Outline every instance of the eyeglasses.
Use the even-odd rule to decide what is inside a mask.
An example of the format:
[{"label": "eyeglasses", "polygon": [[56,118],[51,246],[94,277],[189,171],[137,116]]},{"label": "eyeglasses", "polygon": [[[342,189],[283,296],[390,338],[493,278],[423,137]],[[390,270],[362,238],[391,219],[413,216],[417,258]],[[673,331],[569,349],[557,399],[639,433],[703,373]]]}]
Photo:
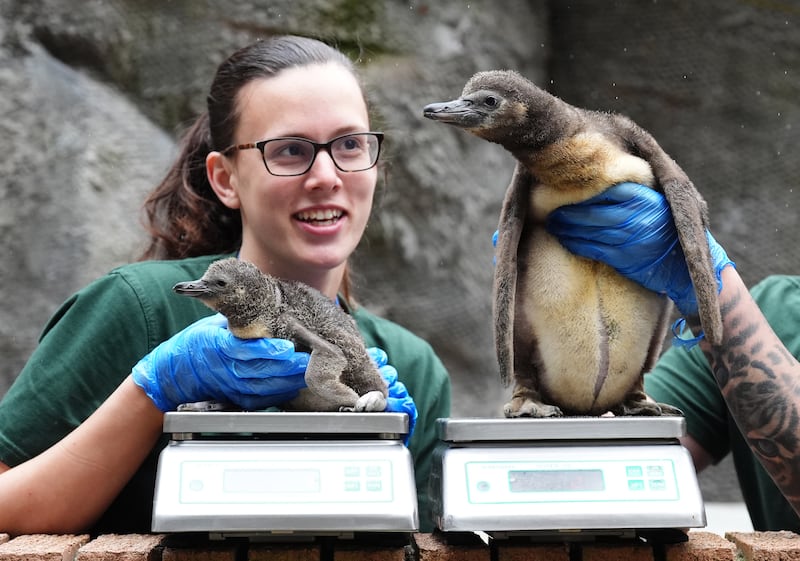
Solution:
[{"label": "eyeglasses", "polygon": [[327,151],[336,167],[343,172],[354,172],[368,170],[376,165],[384,135],[380,131],[348,134],[337,137],[325,143],[317,143],[307,139],[298,137],[285,137],[263,140],[258,142],[231,146],[222,151],[223,156],[237,150],[254,149],[261,151],[264,164],[269,174],[277,176],[297,176],[305,174],[312,166],[320,150]]}]

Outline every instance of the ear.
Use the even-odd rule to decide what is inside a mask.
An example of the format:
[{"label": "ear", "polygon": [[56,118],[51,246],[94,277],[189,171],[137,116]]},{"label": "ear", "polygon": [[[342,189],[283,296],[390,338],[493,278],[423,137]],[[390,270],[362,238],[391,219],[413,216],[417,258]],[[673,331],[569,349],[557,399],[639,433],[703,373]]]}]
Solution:
[{"label": "ear", "polygon": [[212,151],[207,155],[206,162],[206,167],[207,175],[210,185],[220,201],[226,206],[232,209],[236,209],[240,208],[240,202],[236,185],[236,178],[235,169],[232,161],[217,151]]}]

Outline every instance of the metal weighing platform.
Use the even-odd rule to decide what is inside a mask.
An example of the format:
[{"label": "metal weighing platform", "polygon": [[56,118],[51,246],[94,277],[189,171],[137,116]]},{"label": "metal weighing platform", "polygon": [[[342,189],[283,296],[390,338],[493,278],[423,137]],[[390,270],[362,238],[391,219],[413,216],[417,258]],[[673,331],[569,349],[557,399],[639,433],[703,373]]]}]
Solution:
[{"label": "metal weighing platform", "polygon": [[165,414],[164,433],[171,433],[171,440],[160,455],[154,500],[152,530],[156,532],[208,532],[212,538],[241,537],[273,538],[331,536],[348,538],[357,532],[413,532],[419,530],[417,498],[412,459],[402,440],[409,430],[406,414],[385,413],[203,412],[175,412]]},{"label": "metal weighing platform", "polygon": [[685,420],[681,417],[567,417],[547,419],[438,419],[439,442],[431,479],[434,520],[439,530],[446,533],[483,532],[495,538],[525,537],[532,539],[565,541],[595,539],[602,536],[626,538],[637,537],[666,542],[685,541],[685,529],[705,526],[705,511],[692,460],[687,450],[679,444],[678,438],[685,433]]}]

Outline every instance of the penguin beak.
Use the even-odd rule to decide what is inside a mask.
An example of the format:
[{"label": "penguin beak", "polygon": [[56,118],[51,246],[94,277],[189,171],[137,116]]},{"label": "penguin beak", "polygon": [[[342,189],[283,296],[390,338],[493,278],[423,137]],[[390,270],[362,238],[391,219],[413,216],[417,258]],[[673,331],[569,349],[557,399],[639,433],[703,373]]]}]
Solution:
[{"label": "penguin beak", "polygon": [[178,294],[193,297],[200,298],[212,296],[213,292],[207,283],[201,279],[194,281],[182,282],[175,284],[172,290]]},{"label": "penguin beak", "polygon": [[433,103],[426,105],[423,109],[423,116],[432,120],[464,128],[473,128],[480,124],[484,117],[481,113],[476,110],[473,101],[466,99],[461,98],[450,101]]}]

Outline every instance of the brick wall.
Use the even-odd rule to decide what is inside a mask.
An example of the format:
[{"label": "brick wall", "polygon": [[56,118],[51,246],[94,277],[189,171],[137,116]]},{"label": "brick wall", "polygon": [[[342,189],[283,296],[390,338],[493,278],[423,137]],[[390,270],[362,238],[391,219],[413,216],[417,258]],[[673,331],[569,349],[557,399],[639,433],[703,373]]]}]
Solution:
[{"label": "brick wall", "polygon": [[101,535],[93,539],[88,535],[26,535],[13,538],[0,532],[0,561],[776,561],[800,559],[800,535],[789,532],[729,532],[724,537],[705,531],[691,531],[687,542],[653,547],[642,543],[604,544],[600,543],[544,544],[521,543],[498,540],[487,545],[476,539],[474,543],[449,544],[440,534],[416,534],[401,543],[375,543],[358,540],[334,540],[320,543],[288,544],[250,543],[246,541],[213,542],[194,536],[168,536],[159,534],[133,535]]}]

